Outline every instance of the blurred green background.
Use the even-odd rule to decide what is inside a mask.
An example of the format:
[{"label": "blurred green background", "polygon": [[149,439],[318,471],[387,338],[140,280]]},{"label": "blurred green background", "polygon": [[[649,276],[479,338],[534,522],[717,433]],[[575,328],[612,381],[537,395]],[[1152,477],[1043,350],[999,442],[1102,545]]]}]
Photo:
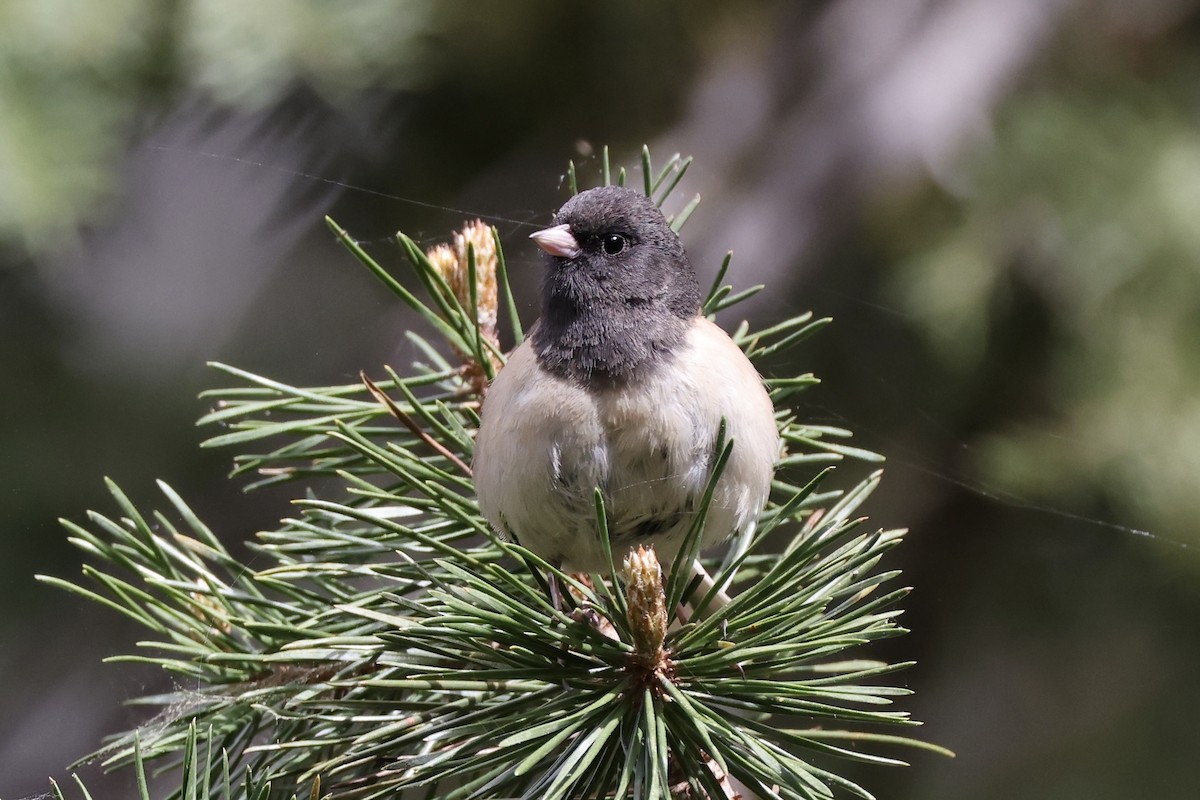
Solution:
[{"label": "blurred green background", "polygon": [[[213,358],[296,383],[337,383],[413,355],[400,338],[408,319],[332,240],[320,218],[329,212],[388,264],[400,257],[384,238],[400,228],[427,244],[444,238],[468,215],[490,215],[505,236],[520,295],[531,314],[538,264],[520,221],[543,222],[566,195],[560,180],[568,157],[594,177],[597,145],[632,167],[644,141],[661,160],[677,150],[698,159],[683,188],[706,198],[683,236],[704,281],[733,248],[733,281],[771,287],[741,311],[765,323],[806,308],[837,318],[796,363],[772,365],[776,373],[814,371],[825,381],[802,400],[809,419],[845,425],[889,459],[884,485],[870,507],[876,523],[913,529],[894,561],[915,588],[904,621],[915,631],[880,654],[919,662],[904,678],[918,693],[905,705],[957,759],[917,755],[912,769],[854,771],[880,798],[1197,798],[1200,706],[1200,400],[1200,18],[1195,0],[851,0],[805,3],[293,2],[8,0],[0,5],[0,528],[0,798],[39,794],[106,735],[141,718],[121,701],[166,685],[157,672],[99,661],[133,647],[139,631],[103,610],[34,583],[34,572],[77,576],[79,560],[54,518],[110,509],[101,477],[114,477],[137,501],[156,502],[153,478],[174,484],[228,543],[241,542],[286,513],[287,492],[246,495],[224,477],[231,453],[198,450],[199,391],[218,379],[202,365]],[[84,769],[97,797],[127,796],[130,776],[103,779]]]}]

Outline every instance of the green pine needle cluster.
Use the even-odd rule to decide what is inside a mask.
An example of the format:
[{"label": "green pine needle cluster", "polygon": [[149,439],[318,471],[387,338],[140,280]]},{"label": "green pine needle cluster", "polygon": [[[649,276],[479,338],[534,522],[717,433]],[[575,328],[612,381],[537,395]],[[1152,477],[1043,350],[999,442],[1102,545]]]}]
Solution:
[{"label": "green pine needle cluster", "polygon": [[[886,682],[903,665],[867,660],[862,645],[905,632],[894,622],[905,590],[878,563],[903,533],[870,529],[856,512],[880,480],[878,472],[847,491],[827,487],[828,465],[844,458],[879,459],[845,443],[848,431],[803,423],[787,406],[791,396],[816,382],[810,374],[767,379],[786,450],[753,540],[736,543],[724,557],[704,557],[715,587],[705,592],[687,569],[688,549],[667,570],[660,600],[666,615],[665,641],[648,655],[620,552],[607,575],[564,575],[529,551],[496,538],[480,516],[468,472],[481,397],[464,364],[490,373],[503,356],[481,324],[481,247],[467,246],[465,291],[456,290],[413,240],[397,235],[413,271],[404,280],[387,270],[330,220],[336,236],[453,351],[414,331],[407,334],[421,358],[407,370],[351,385],[302,389],[223,365],[213,365],[235,385],[205,393],[214,408],[201,422],[218,430],[205,445],[239,448],[234,474],[253,476],[251,486],[296,481],[336,488],[295,500],[296,514],[257,538],[250,564],[234,557],[170,487],[160,484],[170,512],[145,514],[110,484],[120,515],[90,514],[87,525],[64,521],[74,543],[92,558],[81,583],[42,578],[129,616],[148,630],[137,654],[112,659],[154,663],[175,675],[175,690],[136,701],[158,710],[143,726],[115,738],[95,756],[106,765],[181,771],[178,797],[680,798],[733,798],[732,779],[762,798],[871,797],[866,790],[836,772],[838,758],[900,765],[874,746],[929,746],[893,732],[917,724],[891,703],[908,692]],[[752,360],[777,359],[829,322],[803,314],[760,331],[741,325],[732,336]],[[644,191],[662,205],[691,162],[677,156],[656,171],[643,149]],[[523,334],[494,229],[496,295],[517,342]],[[752,294],[724,285],[727,257],[703,307],[712,316]],[[545,575],[568,587],[562,610],[549,600]],[[604,498],[597,496],[597,535],[606,536]],[[677,229],[696,206],[695,197],[671,221]],[[613,180],[605,150],[601,180]],[[714,603],[720,588],[733,599]]]}]

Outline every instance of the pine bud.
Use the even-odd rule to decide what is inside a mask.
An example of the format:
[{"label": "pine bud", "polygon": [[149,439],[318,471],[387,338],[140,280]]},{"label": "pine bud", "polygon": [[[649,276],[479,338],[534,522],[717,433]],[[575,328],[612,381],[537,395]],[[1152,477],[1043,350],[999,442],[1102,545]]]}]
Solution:
[{"label": "pine bud", "polygon": [[[497,328],[498,314],[497,255],[492,228],[476,219],[464,225],[461,231],[454,234],[452,245],[441,244],[429,249],[426,254],[433,267],[445,281],[458,303],[470,312],[472,305],[469,264],[469,253],[473,251],[475,266],[475,321],[484,340],[498,349],[498,335]],[[476,363],[470,355],[459,352],[464,361],[464,375],[478,393],[482,394],[488,382],[483,365]],[[500,367],[498,359],[491,349],[485,347],[484,351],[491,364],[493,373]]]},{"label": "pine bud", "polygon": [[661,568],[652,548],[639,547],[635,550],[631,550],[625,559],[626,593],[630,627],[633,634],[636,653],[639,660],[648,665],[657,665],[663,657],[662,647],[668,624]]}]

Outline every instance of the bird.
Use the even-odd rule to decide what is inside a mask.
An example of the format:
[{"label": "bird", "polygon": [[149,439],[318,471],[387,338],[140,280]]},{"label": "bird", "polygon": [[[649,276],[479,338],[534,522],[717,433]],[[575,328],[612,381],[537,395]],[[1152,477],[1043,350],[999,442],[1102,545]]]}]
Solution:
[{"label": "bird", "polygon": [[681,241],[652,199],[631,189],[609,185],[580,192],[560,207],[551,226],[531,234],[546,260],[539,319],[499,371],[483,399],[472,467],[480,513],[501,537],[516,542],[566,572],[606,572],[610,565],[597,526],[595,491],[602,491],[613,557],[619,562],[626,551],[638,546],[653,547],[660,563],[669,564],[685,542],[709,481],[722,425],[731,453],[716,485],[700,540],[704,549],[738,534],[750,534],[767,500],[780,445],[773,406],[759,373],[729,335],[702,314],[701,288]]}]

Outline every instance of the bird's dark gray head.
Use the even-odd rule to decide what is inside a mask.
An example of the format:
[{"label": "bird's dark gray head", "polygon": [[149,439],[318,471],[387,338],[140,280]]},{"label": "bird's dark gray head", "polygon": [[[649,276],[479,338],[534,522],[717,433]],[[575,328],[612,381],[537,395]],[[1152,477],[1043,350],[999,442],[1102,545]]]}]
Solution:
[{"label": "bird's dark gray head", "polygon": [[620,187],[604,187],[581,192],[559,209],[554,226],[531,235],[548,255],[548,269],[543,287],[542,316],[531,335],[541,366],[563,376],[586,382],[618,382],[671,357],[700,309],[700,287],[679,239],[654,203],[638,192]]}]

